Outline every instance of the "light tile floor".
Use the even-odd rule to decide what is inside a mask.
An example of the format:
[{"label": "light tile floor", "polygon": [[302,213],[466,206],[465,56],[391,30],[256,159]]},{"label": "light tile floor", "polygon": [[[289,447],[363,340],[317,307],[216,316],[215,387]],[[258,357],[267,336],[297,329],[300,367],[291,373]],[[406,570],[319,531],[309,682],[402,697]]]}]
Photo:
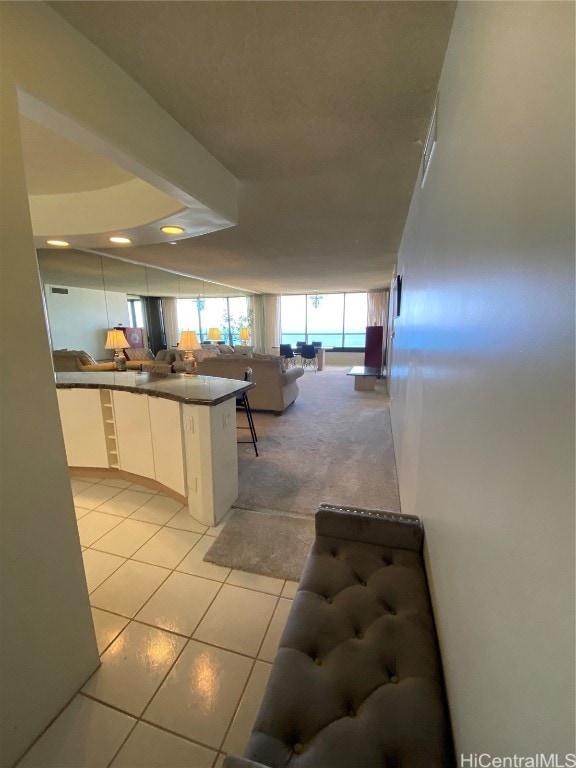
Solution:
[{"label": "light tile floor", "polygon": [[19,768],[220,768],[226,753],[242,754],[261,700],[276,649],[296,588],[295,583],[223,568],[203,561],[203,556],[225,524],[210,529],[194,521],[178,502],[127,481],[75,478],[71,481],[96,636],[102,665],[20,761]]}]

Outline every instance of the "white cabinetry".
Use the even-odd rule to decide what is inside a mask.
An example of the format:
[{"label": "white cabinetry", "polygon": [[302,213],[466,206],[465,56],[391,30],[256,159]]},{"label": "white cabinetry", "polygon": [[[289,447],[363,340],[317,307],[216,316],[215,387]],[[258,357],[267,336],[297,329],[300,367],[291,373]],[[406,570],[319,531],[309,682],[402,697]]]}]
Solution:
[{"label": "white cabinetry", "polygon": [[154,462],[148,404],[149,396],[116,390],[112,392],[113,398],[116,435],[119,458],[119,466],[121,470],[148,478],[155,479]]},{"label": "white cabinetry", "polygon": [[236,418],[235,399],[231,399],[210,408],[187,404],[183,406],[183,427],[185,443],[186,467],[188,482],[188,505],[191,516],[208,526],[216,525],[227,512],[238,496],[238,466],[236,436]]},{"label": "white cabinetry", "polygon": [[108,454],[103,419],[101,398],[99,390],[75,388],[76,389],[58,389],[57,394],[68,465],[79,467],[109,467]]},{"label": "white cabinetry", "polygon": [[179,402],[155,397],[148,397],[149,414],[151,431],[153,456],[156,480],[171,489],[182,495],[186,495],[184,467],[183,438],[181,424],[181,407]]},{"label": "white cabinetry", "polygon": [[90,389],[80,386],[71,388],[58,388],[57,392],[68,462],[70,467],[116,469],[115,475],[134,480],[134,476],[149,479],[188,503],[189,514],[207,526],[217,525],[238,496],[238,463],[237,458],[235,397],[230,397],[213,405],[184,403],[167,397],[159,397],[111,388]]}]

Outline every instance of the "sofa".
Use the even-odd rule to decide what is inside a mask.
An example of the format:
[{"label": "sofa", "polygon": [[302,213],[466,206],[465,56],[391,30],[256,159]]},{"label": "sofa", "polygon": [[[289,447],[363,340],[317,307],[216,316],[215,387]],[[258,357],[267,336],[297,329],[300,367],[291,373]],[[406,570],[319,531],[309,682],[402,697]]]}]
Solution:
[{"label": "sofa", "polygon": [[[76,350],[60,349],[52,351],[53,363],[55,372],[100,371],[115,371],[115,366],[114,361],[97,363],[88,353],[83,350]],[[126,366],[127,370],[135,370],[140,371],[142,366],[140,361],[127,361]]]},{"label": "sofa", "polygon": [[456,763],[439,650],[422,555],[423,527],[418,517],[378,511],[321,505],[315,517],[316,535],[278,649],[256,721],[243,756],[227,755],[223,768],[384,768],[453,768]]},{"label": "sofa", "polygon": [[295,401],[299,393],[297,381],[303,374],[303,368],[292,368],[286,371],[283,367],[283,361],[281,357],[270,355],[260,355],[254,352],[251,358],[237,353],[227,354],[218,353],[214,356],[206,357],[197,361],[197,373],[203,375],[242,380],[247,367],[251,368],[253,373],[252,380],[257,386],[249,392],[250,406],[252,410],[274,411],[278,416]]},{"label": "sofa", "polygon": [[[162,349],[157,352],[156,357],[151,354],[141,361],[142,370],[149,373],[167,374],[174,373],[181,373],[185,372],[185,367],[181,357],[182,353],[177,350]],[[129,360],[133,354],[134,350],[124,350]]]}]

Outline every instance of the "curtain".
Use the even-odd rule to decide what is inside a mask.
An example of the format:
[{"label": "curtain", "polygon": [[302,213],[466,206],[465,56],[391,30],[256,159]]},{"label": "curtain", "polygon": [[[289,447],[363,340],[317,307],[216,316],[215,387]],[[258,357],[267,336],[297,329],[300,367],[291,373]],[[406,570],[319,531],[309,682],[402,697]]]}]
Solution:
[{"label": "curtain", "polygon": [[279,353],[279,349],[273,349],[273,347],[279,347],[280,333],[280,296],[269,294],[264,296],[265,337],[265,349],[266,353]]},{"label": "curtain", "polygon": [[279,345],[280,331],[279,327],[280,311],[280,296],[268,294],[248,296],[248,302],[249,310],[253,319],[252,339],[255,351],[261,353],[278,353],[272,348]]},{"label": "curtain", "polygon": [[382,325],[384,328],[384,334],[386,334],[389,298],[390,294],[389,288],[376,291],[371,291],[367,293],[368,312],[367,324],[370,326],[377,326]]},{"label": "curtain", "polygon": [[376,291],[371,291],[367,293],[368,311],[368,326],[383,326],[383,336],[386,350],[387,344],[388,312],[390,296],[390,289],[384,289]]},{"label": "curtain", "polygon": [[162,298],[162,308],[164,323],[164,327],[166,338],[166,344],[168,348],[177,346],[179,341],[179,333],[177,311],[177,298]]}]

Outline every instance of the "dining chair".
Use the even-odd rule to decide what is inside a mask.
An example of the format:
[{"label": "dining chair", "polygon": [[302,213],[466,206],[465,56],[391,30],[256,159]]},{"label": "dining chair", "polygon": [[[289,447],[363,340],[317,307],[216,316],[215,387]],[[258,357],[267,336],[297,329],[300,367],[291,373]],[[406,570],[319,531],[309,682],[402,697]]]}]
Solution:
[{"label": "dining chair", "polygon": [[291,366],[295,365],[295,357],[294,352],[290,344],[280,344],[280,354],[286,362],[286,366]]},{"label": "dining chair", "polygon": [[313,367],[316,373],[317,371],[317,361],[316,348],[311,344],[304,344],[301,349],[302,368]]}]

